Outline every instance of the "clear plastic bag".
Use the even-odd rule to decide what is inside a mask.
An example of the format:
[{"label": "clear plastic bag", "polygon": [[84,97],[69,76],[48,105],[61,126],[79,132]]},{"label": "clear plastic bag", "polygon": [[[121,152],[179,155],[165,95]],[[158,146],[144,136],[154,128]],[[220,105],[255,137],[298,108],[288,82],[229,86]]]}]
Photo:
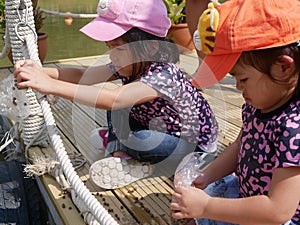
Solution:
[{"label": "clear plastic bag", "polygon": [[24,89],[18,89],[16,86],[16,82],[11,74],[10,76],[1,81],[0,86],[0,114],[7,116],[9,119],[14,120],[18,120],[22,118],[25,118],[30,115],[30,107],[29,102],[26,96],[26,90]]},{"label": "clear plastic bag", "polygon": [[[174,179],[174,187],[183,186],[187,187],[192,185],[193,182],[200,173],[202,168],[209,162],[206,162],[205,157],[206,156],[211,153],[197,152],[192,152],[185,156],[180,163],[177,168],[175,172]],[[171,225],[182,225],[186,224],[191,220],[189,219],[175,219],[171,217]],[[175,202],[174,198],[171,202]]]},{"label": "clear plastic bag", "polygon": [[207,153],[199,152],[192,152],[184,157],[181,162],[178,166],[175,172],[174,181],[175,188],[176,187],[180,186],[184,186],[186,187],[191,186],[193,182],[200,173],[201,170],[206,163],[203,156],[208,154]]}]

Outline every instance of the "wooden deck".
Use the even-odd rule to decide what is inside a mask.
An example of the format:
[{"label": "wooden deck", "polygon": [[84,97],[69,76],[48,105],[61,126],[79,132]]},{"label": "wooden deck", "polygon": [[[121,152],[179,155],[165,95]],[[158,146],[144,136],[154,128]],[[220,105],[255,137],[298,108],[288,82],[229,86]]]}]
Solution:
[{"label": "wooden deck", "polygon": [[[52,106],[52,111],[64,145],[70,156],[79,153],[87,160],[83,167],[77,170],[79,176],[91,192],[116,220],[121,225],[132,225],[136,224],[147,225],[167,225],[171,224],[170,210],[169,206],[173,189],[173,184],[171,180],[166,177],[152,177],[143,179],[125,187],[115,190],[102,190],[90,181],[88,173],[89,167],[94,161],[103,158],[103,154],[94,150],[89,142],[89,135],[92,130],[97,127],[106,125],[106,120],[105,111],[97,109],[97,110],[62,99],[59,99],[57,103]],[[234,80],[231,76],[226,76],[221,83],[202,91],[203,95],[207,98],[217,117],[220,131],[219,140],[219,151],[221,151],[237,137],[241,124],[241,105],[243,100],[239,92],[235,90]],[[69,194],[61,189],[59,185],[51,175],[45,175],[37,178],[37,180],[42,194],[55,224],[72,225],[80,225],[85,223],[81,215],[71,200]],[[91,65],[102,64],[108,62],[108,56],[97,56],[95,57],[79,58],[60,61],[46,64],[46,66],[57,67],[87,67]],[[194,72],[198,63],[195,54],[189,55],[182,55],[179,66],[189,74]],[[31,147],[29,153],[31,157],[48,156],[56,158],[50,145],[48,148]],[[2,78],[11,73],[12,68],[2,68],[0,72]],[[115,84],[106,84],[113,88]]]}]

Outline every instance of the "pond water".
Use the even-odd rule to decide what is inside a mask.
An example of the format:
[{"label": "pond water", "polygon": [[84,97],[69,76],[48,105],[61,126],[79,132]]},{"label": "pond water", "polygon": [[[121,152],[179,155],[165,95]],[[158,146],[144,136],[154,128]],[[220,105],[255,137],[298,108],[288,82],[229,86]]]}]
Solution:
[{"label": "pond water", "polygon": [[[105,43],[96,41],[88,37],[78,30],[93,19],[73,18],[72,26],[67,26],[64,21],[64,17],[55,16],[55,15],[46,14],[46,17],[44,25],[40,31],[48,34],[48,53],[45,62],[69,58],[89,56],[103,54],[108,50]],[[39,0],[39,6],[43,9],[62,12],[68,12],[86,14],[96,14],[96,7],[98,3],[98,0],[90,0],[86,1],[78,0]],[[0,60],[0,67],[12,65],[7,58]],[[0,46],[3,46],[3,40],[0,41]]]}]

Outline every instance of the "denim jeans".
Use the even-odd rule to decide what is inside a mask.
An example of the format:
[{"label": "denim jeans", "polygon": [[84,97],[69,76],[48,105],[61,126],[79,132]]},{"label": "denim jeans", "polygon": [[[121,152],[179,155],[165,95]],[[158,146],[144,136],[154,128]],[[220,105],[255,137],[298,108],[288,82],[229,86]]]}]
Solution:
[{"label": "denim jeans", "polygon": [[[214,197],[231,198],[238,198],[239,196],[238,184],[238,180],[236,176],[230,175],[225,177],[220,180],[213,183],[207,186],[207,188],[203,190],[209,195]],[[195,219],[197,225],[232,225],[232,223],[230,223],[218,221],[207,219]],[[290,220],[284,224],[281,225],[296,225],[298,224],[294,223]]]},{"label": "denim jeans", "polygon": [[128,115],[126,118],[126,111],[119,110],[118,112],[114,111],[115,116],[109,111],[107,111],[107,118],[109,131],[108,144],[106,150],[106,156],[110,156],[113,152],[121,150],[121,151],[125,152],[133,158],[140,161],[150,162],[164,171],[169,173],[172,176],[176,168],[184,156],[195,151],[202,151],[197,145],[196,143],[190,143],[183,139],[167,134],[149,129],[132,120],[128,120]]}]

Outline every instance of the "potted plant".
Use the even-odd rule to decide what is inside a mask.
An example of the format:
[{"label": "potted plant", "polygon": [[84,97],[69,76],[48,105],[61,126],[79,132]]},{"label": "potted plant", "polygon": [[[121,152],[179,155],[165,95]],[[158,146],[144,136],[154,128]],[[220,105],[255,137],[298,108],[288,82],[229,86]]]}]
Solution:
[{"label": "potted plant", "polygon": [[194,48],[194,46],[192,38],[189,32],[186,20],[185,10],[186,0],[163,0],[163,1],[166,6],[168,14],[168,16],[171,21],[171,28],[170,28],[167,36],[177,44],[179,49],[180,53],[184,53],[183,54],[191,52]]},{"label": "potted plant", "polygon": [[[32,2],[33,14],[35,26],[35,29],[38,36],[38,41],[37,46],[38,44],[39,57],[42,63],[45,59],[47,54],[48,48],[48,35],[45,33],[40,32],[40,31],[44,24],[44,19],[45,21],[46,17],[38,5],[38,0],[31,0]],[[0,0],[0,29],[1,29],[0,33],[5,34],[6,21],[5,18],[5,0]],[[8,54],[8,58],[9,57],[11,62],[13,62],[12,59],[12,55],[11,50]]]},{"label": "potted plant", "polygon": [[163,1],[167,8],[168,14],[169,19],[170,19],[172,24],[179,24],[187,22],[185,20],[185,0],[163,0]]}]

